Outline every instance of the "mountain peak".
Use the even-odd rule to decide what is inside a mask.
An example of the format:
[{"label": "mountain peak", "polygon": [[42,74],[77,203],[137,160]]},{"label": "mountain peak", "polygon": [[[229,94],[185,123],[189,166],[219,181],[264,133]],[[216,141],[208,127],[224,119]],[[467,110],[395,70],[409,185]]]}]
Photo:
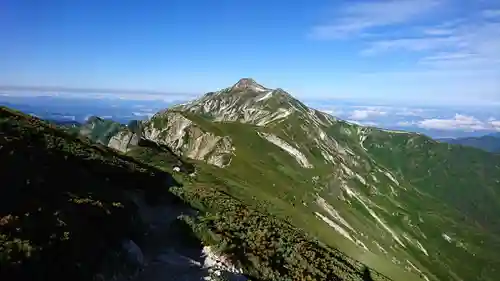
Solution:
[{"label": "mountain peak", "polygon": [[249,90],[259,92],[260,92],[271,90],[261,85],[251,78],[242,78],[235,84],[231,87],[231,91],[236,91]]}]

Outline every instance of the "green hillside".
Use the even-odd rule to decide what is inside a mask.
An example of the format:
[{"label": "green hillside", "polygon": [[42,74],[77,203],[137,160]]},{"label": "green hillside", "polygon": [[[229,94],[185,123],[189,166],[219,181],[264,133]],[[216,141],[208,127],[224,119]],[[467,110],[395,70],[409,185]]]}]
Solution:
[{"label": "green hillside", "polygon": [[231,87],[204,95],[198,99],[160,112],[142,123],[142,137],[169,146],[175,152],[197,161],[200,168],[198,181],[210,183],[214,179],[222,183],[226,192],[251,206],[265,210],[303,230],[320,241],[345,253],[396,280],[474,280],[481,276],[481,280],[497,280],[496,268],[500,268],[498,218],[494,215],[500,212],[500,157],[470,148],[439,143],[423,135],[360,126],[343,121],[308,107],[281,89],[268,89],[250,79],[243,79]]},{"label": "green hillside", "polygon": [[[326,164],[313,145],[309,145],[306,135],[292,129],[294,136],[288,136],[277,128],[264,129],[240,123],[213,123],[203,118],[187,114],[188,118],[215,134],[232,136],[237,153],[230,166],[224,169],[208,166],[204,167],[227,184],[227,192],[250,204],[264,209],[298,226],[324,242],[373,267],[396,280],[409,280],[416,277],[405,276],[402,269],[407,268],[418,275],[420,270],[430,280],[470,280],[482,274],[484,280],[495,280],[500,258],[497,253],[500,248],[498,226],[499,196],[500,158],[474,149],[439,144],[424,136],[388,132],[375,129],[363,129],[355,125],[339,122],[328,129],[336,140],[350,149],[354,155],[345,158],[358,164],[351,169],[353,174],[344,180],[344,169]],[[314,216],[315,212],[326,212],[317,204],[318,193],[358,232],[358,239],[371,251],[364,251]],[[304,169],[289,155],[257,135],[258,130],[275,132],[286,140],[300,142],[311,150],[303,150],[316,168]],[[398,239],[406,246],[399,246]],[[401,261],[402,265],[392,260]]]},{"label": "green hillside", "polygon": [[[214,245],[221,253],[225,253],[252,280],[372,280],[388,280],[372,270],[371,275],[364,265],[325,245],[282,219],[243,203],[226,192],[230,185],[202,163],[195,178],[188,170],[172,175],[147,164],[151,156],[141,152],[133,158],[83,138],[78,138],[36,118],[2,107],[0,111],[0,158],[4,183],[0,214],[0,252],[1,280],[52,280],[58,278],[77,280],[90,280],[130,274],[136,270],[125,258],[120,242],[129,239],[136,242],[146,254],[161,246],[179,251],[187,247],[196,249],[208,245]],[[137,200],[143,197],[147,205],[192,210],[180,216],[159,233],[151,230],[140,214],[143,207]],[[151,145],[149,149],[160,153],[162,149]],[[164,170],[170,169],[156,162]]]},{"label": "green hillside", "polygon": [[[231,87],[207,94],[194,101],[158,112],[151,119],[131,122],[128,126],[95,118],[79,127],[58,129],[39,120],[2,108],[2,160],[8,168],[2,171],[4,179],[11,180],[1,216],[9,223],[0,225],[3,240],[2,261],[12,273],[31,272],[37,277],[41,271],[69,277],[81,274],[82,280],[99,272],[113,273],[134,270],[120,258],[123,254],[117,242],[129,239],[136,242],[147,256],[163,255],[158,249],[181,252],[202,265],[205,246],[212,246],[220,255],[224,255],[251,280],[441,280],[464,281],[473,280],[496,281],[500,262],[500,156],[473,148],[437,142],[421,134],[385,130],[355,125],[308,107],[281,89],[269,89],[250,79],[243,79]],[[147,265],[136,281],[171,280],[194,277],[191,267],[180,273],[178,266],[162,260],[161,267],[166,273],[157,277],[155,266]],[[168,209],[173,221],[154,229],[142,215],[146,207],[138,203],[137,195],[130,197],[130,190],[144,195],[148,204]],[[88,209],[80,209],[66,202],[76,196],[76,202],[87,202],[102,212],[96,221]],[[51,218],[51,225],[39,219],[25,220],[40,208],[43,217]],[[23,234],[19,234],[17,224],[10,224],[11,217],[23,217]],[[53,273],[61,263],[72,270]],[[66,212],[64,223],[51,216]],[[53,231],[61,242],[52,245]],[[31,172],[15,174],[23,169]]]}]

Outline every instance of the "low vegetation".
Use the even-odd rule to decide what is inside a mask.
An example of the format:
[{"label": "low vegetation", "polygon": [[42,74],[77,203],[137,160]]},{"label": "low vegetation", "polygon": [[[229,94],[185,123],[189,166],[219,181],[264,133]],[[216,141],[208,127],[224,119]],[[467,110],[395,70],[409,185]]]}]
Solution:
[{"label": "low vegetation", "polygon": [[[153,146],[145,147],[135,155],[136,159],[118,153],[106,147],[66,133],[55,126],[6,108],[0,108],[0,159],[2,166],[0,173],[3,180],[2,193],[0,200],[0,280],[48,280],[58,279],[75,280],[93,280],[99,273],[109,277],[125,269],[120,243],[124,239],[141,240],[146,228],[138,217],[137,207],[129,194],[137,192],[143,193],[150,204],[160,204],[159,198],[169,197],[180,198],[199,211],[199,215],[183,217],[205,244],[216,245],[221,252],[230,256],[252,280],[367,280],[367,271],[362,264],[323,244],[281,219],[265,212],[256,210],[224,192],[225,188],[215,181],[210,184],[198,182],[189,175],[194,167],[186,165],[186,169],[178,178],[183,186],[169,174],[142,162],[146,159],[153,158],[160,148]],[[382,275],[372,272],[373,280],[387,280]],[[164,167],[165,163],[159,159],[152,164]]]},{"label": "low vegetation", "polygon": [[74,280],[90,280],[96,272],[106,271],[105,265],[109,264],[108,269],[114,268],[110,264],[117,262],[121,239],[140,237],[142,226],[136,216],[136,208],[126,191],[141,191],[154,200],[167,187],[166,183],[176,184],[170,175],[150,167],[129,157],[122,156],[100,145],[68,135],[55,127],[37,119],[6,108],[0,108],[0,158],[1,164],[0,175],[3,181],[0,202],[0,254],[1,280],[31,280],[64,278]]},{"label": "low vegetation", "polygon": [[[209,186],[201,184],[196,184],[183,188],[176,188],[176,192],[184,199],[205,212],[205,214],[195,219],[186,218],[205,243],[218,245],[220,251],[229,255],[237,265],[241,266],[247,274],[259,280],[366,280],[367,270],[364,265],[346,256],[342,253],[330,248],[302,232],[286,222],[274,216],[254,210],[250,208],[221,191],[217,190],[216,186]],[[390,280],[380,274],[372,272],[371,276],[372,280]]]}]

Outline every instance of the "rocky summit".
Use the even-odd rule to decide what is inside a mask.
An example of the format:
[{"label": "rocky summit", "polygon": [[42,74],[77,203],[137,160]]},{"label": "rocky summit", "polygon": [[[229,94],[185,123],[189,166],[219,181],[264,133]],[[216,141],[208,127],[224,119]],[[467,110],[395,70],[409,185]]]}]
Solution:
[{"label": "rocky summit", "polygon": [[[60,133],[102,144],[111,152],[173,175],[178,183],[171,191],[186,204],[183,219],[203,246],[216,250],[218,259],[226,260],[222,271],[252,280],[455,280],[498,280],[500,259],[500,156],[477,149],[434,141],[425,135],[356,125],[307,106],[282,89],[271,89],[245,77],[232,86],[204,95],[198,99],[160,111],[147,120],[134,122],[128,126],[95,118],[79,127],[59,128]],[[147,266],[137,280],[160,280],[152,272],[155,266]],[[171,258],[156,260],[161,264],[170,264]],[[147,255],[148,243],[138,245]],[[171,254],[174,245],[165,245]],[[119,238],[128,241],[131,235]],[[160,244],[165,242],[157,235]]]},{"label": "rocky summit", "polygon": [[231,92],[238,91],[243,91],[264,92],[270,90],[257,83],[254,79],[250,78],[241,78],[236,84],[231,87]]}]

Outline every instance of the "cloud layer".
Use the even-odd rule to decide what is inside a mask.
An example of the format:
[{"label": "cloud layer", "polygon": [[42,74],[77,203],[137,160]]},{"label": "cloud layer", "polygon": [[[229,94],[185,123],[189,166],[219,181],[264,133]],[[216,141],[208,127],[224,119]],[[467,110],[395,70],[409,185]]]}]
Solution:
[{"label": "cloud layer", "polygon": [[[326,112],[355,124],[392,129],[400,129],[420,132],[443,136],[463,135],[469,133],[486,134],[491,132],[500,131],[500,106],[482,107],[473,108],[465,107],[426,107],[422,108],[416,107],[407,107],[384,105],[346,105],[336,104],[329,107],[324,103],[318,107],[321,111]],[[315,108],[315,103],[309,105]]]},{"label": "cloud layer", "polygon": [[332,22],[316,26],[312,29],[311,34],[314,38],[326,40],[351,39],[355,38],[362,39],[366,47],[361,54],[374,55],[388,52],[403,51],[420,53],[419,64],[435,67],[499,67],[500,61],[500,10],[477,7],[465,16],[451,17],[437,11],[451,9],[455,5],[459,5],[461,1],[427,0],[388,0],[380,1],[353,2],[341,8]]},{"label": "cloud layer", "polygon": [[136,101],[154,101],[169,102],[190,100],[195,98],[199,95],[189,94],[165,93],[141,91],[136,91],[113,89],[92,89],[70,88],[66,88],[56,89],[48,87],[18,87],[0,86],[0,96],[9,97],[27,97],[44,96],[66,98],[76,98],[99,99],[113,100],[114,99]]},{"label": "cloud layer", "polygon": [[441,119],[437,118],[427,119],[416,123],[417,127],[428,129],[451,130],[476,131],[493,130],[500,131],[500,120],[494,120],[482,121],[477,118],[476,117],[458,114],[455,114],[454,118],[448,119]]},{"label": "cloud layer", "polygon": [[[359,56],[367,61],[372,60],[374,65],[381,60],[386,61],[371,75],[376,79],[393,82],[386,86],[391,95],[397,95],[392,89],[396,88],[412,95],[421,94],[431,97],[446,96],[450,97],[455,91],[457,97],[467,99],[477,99],[500,100],[500,1],[475,1],[467,2],[456,0],[381,0],[379,1],[349,1],[343,6],[335,10],[331,20],[313,27],[309,35],[318,40],[335,41],[339,44],[351,44],[359,47]],[[394,67],[399,66],[397,71],[385,71],[387,65]],[[364,76],[365,81],[370,81],[370,77]],[[404,85],[408,86],[404,89],[400,89]],[[416,90],[408,90],[416,87]]]},{"label": "cloud layer", "polygon": [[349,117],[349,119],[356,120],[363,120],[374,117],[387,115],[387,112],[379,109],[375,107],[371,107],[373,108],[369,108],[361,110],[354,110]]},{"label": "cloud layer", "polygon": [[416,19],[425,14],[430,12],[441,4],[440,1],[430,0],[391,0],[393,1],[352,2],[351,4],[341,7],[334,21],[314,27],[311,35],[316,38],[321,39],[338,39],[361,35],[365,31],[387,26],[399,24],[403,24],[408,21]]}]

